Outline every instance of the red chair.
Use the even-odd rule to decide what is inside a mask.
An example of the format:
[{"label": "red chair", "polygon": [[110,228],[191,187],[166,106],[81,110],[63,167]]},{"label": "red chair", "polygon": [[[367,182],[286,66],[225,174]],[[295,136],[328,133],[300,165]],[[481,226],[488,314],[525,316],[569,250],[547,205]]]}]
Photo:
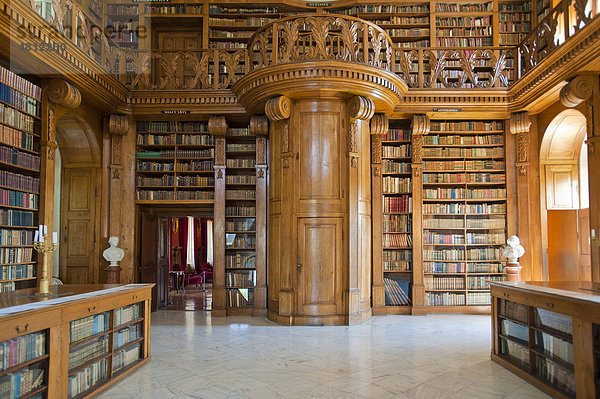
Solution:
[{"label": "red chair", "polygon": [[204,282],[204,274],[200,273],[199,275],[196,271],[191,265],[187,265],[186,269],[185,267],[184,287],[190,284],[195,284],[197,288],[199,284],[203,284]]}]

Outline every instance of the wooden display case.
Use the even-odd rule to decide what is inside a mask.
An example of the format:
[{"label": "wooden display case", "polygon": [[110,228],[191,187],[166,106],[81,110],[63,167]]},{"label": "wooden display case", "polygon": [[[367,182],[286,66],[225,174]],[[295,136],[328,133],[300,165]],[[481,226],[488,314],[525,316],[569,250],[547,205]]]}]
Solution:
[{"label": "wooden display case", "polygon": [[588,398],[597,397],[600,387],[598,378],[600,354],[599,350],[600,296],[600,285],[596,283],[580,282],[500,282],[491,284],[493,333],[492,340],[492,359],[529,382],[556,398]]},{"label": "wooden display case", "polygon": [[21,290],[17,293],[0,293],[0,390],[14,393],[17,397],[28,398],[38,395],[49,398],[90,398],[150,360],[150,301],[152,284],[131,284],[127,285],[73,285],[51,286],[51,298],[36,296],[34,289]]}]

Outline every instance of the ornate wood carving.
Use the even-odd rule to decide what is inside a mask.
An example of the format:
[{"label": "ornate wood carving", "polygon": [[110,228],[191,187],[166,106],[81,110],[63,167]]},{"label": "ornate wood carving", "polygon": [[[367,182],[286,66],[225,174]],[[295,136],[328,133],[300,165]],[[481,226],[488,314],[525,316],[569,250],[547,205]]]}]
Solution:
[{"label": "ornate wood carving", "polygon": [[358,152],[358,142],[359,128],[358,124],[361,122],[355,121],[350,123],[348,134],[347,143],[347,148],[349,153],[351,157],[355,156]]},{"label": "ornate wood carving", "polygon": [[109,119],[109,126],[108,130],[110,135],[125,135],[128,133],[129,125],[129,120],[127,115],[110,114]]},{"label": "ornate wood carving", "polygon": [[584,75],[580,75],[571,80],[570,82],[561,89],[560,96],[560,101],[566,108],[574,108],[591,97],[593,89],[592,87],[593,83],[590,77]]},{"label": "ornate wood carving", "polygon": [[122,162],[121,155],[122,140],[120,136],[116,136],[114,134],[111,138],[111,142],[112,146],[111,151],[111,164],[114,165],[121,165]]},{"label": "ornate wood carving", "polygon": [[288,169],[289,165],[289,159],[293,156],[292,149],[290,145],[289,132],[289,120],[286,119],[281,122],[282,123],[281,150],[281,155],[283,162],[283,167]]},{"label": "ornate wood carving", "polygon": [[529,133],[531,122],[527,112],[512,113],[509,124],[509,129],[511,134],[517,134],[517,160],[516,165],[520,175],[526,175],[529,164]]},{"label": "ornate wood carving", "polygon": [[215,146],[215,165],[225,165],[225,139],[220,137],[216,139]]},{"label": "ornate wood carving", "polygon": [[208,123],[208,132],[212,135],[218,137],[223,137],[226,135],[228,126],[226,120],[225,116],[210,116]]},{"label": "ornate wood carving", "polygon": [[[388,131],[389,127],[389,120],[386,114],[374,114],[370,122],[371,144],[371,164],[381,164],[382,148],[382,135]],[[381,169],[377,169],[379,174]]]},{"label": "ornate wood carving", "polygon": [[[52,9],[54,12],[54,16],[51,20],[51,24],[59,33],[63,34],[65,33],[64,26],[64,21],[68,10],[73,8],[73,2],[70,0],[52,0]],[[34,9],[38,6],[34,4]]]},{"label": "ornate wood carving", "polygon": [[56,135],[56,122],[55,111],[53,107],[49,107],[48,112],[48,121],[47,126],[48,128],[46,140],[47,152],[47,158],[53,160],[55,159],[55,151],[58,146],[55,139]]},{"label": "ornate wood carving", "polygon": [[357,119],[368,120],[372,118],[374,114],[375,110],[375,106],[372,100],[368,98],[361,96],[353,96],[350,100],[348,110],[350,119],[354,120]]},{"label": "ornate wood carving", "polygon": [[260,137],[256,139],[256,165],[264,165],[267,163],[266,156],[266,138],[262,137]]},{"label": "ornate wood carving", "polygon": [[250,123],[249,125],[251,133],[257,137],[268,137],[269,131],[268,119],[264,116],[259,116],[255,115],[250,118]]},{"label": "ornate wood carving", "polygon": [[[423,135],[429,134],[430,128],[430,118],[426,115],[422,115],[418,114],[414,115],[412,123],[412,164],[422,164],[422,155]],[[417,173],[421,173],[419,169],[414,171]]]},{"label": "ornate wood carving", "polygon": [[381,164],[382,150],[382,144],[381,135],[377,134],[371,134],[371,163],[374,164]]},{"label": "ornate wood carving", "polygon": [[291,113],[292,103],[288,97],[282,96],[277,97],[267,100],[265,107],[265,112],[268,118],[272,121],[276,121],[286,119],[290,117]]},{"label": "ornate wood carving", "polygon": [[81,94],[77,88],[64,80],[60,79],[52,79],[45,86],[45,91],[48,99],[55,104],[60,105],[66,108],[75,108],[79,106],[81,102]]}]

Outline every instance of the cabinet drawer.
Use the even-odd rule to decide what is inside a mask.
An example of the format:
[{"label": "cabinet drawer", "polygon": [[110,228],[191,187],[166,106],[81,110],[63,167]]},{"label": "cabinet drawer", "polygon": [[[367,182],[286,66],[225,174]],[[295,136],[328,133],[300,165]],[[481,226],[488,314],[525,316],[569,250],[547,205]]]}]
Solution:
[{"label": "cabinet drawer", "polygon": [[22,336],[27,334],[46,329],[59,325],[61,321],[61,311],[57,309],[55,310],[49,308],[41,312],[37,312],[32,315],[27,315],[22,313],[12,319],[4,319],[0,331],[0,342],[13,338]]}]

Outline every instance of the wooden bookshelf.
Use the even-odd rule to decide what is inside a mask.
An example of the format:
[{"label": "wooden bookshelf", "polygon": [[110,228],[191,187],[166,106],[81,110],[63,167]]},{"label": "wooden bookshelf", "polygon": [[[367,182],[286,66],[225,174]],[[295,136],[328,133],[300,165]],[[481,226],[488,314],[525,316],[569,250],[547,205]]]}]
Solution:
[{"label": "wooden bookshelf", "polygon": [[136,161],[136,203],[212,203],[214,196],[214,138],[208,134],[206,122],[171,121],[165,122],[138,121]]},{"label": "wooden bookshelf", "polygon": [[413,264],[412,239],[413,235],[412,220],[412,213],[413,209],[412,198],[411,145],[411,132],[407,122],[396,122],[382,137],[382,150],[381,165],[383,206],[382,225],[382,244],[383,280],[385,291],[385,303],[388,313],[403,313],[402,307],[410,306],[412,302],[412,280]]},{"label": "wooden bookshelf", "polygon": [[40,331],[14,338],[0,343],[2,350],[0,357],[0,391],[9,397],[28,397],[38,392],[42,392],[47,389],[48,373],[48,330]]},{"label": "wooden bookshelf", "polygon": [[531,30],[532,24],[532,9],[530,0],[524,1],[499,1],[498,5],[499,7],[498,17],[499,31],[499,45],[518,45]]},{"label": "wooden bookshelf", "polygon": [[33,249],[33,230],[29,229],[37,224],[40,195],[40,166],[41,88],[4,68],[0,69],[0,198],[0,263],[0,292],[35,286],[37,255]]},{"label": "wooden bookshelf", "polygon": [[226,304],[229,315],[233,309],[238,309],[238,315],[245,308],[249,313],[254,306],[254,294],[256,283],[256,250],[257,246],[256,227],[256,174],[255,170],[256,154],[256,138],[247,127],[227,128],[226,143],[226,158],[225,195],[226,202],[225,219],[225,272]]},{"label": "wooden bookshelf", "polygon": [[489,282],[504,280],[501,249],[506,240],[506,176],[504,156],[504,126],[502,121],[431,121],[431,133],[423,138],[423,254],[424,280],[427,306],[474,306],[489,305]]}]

